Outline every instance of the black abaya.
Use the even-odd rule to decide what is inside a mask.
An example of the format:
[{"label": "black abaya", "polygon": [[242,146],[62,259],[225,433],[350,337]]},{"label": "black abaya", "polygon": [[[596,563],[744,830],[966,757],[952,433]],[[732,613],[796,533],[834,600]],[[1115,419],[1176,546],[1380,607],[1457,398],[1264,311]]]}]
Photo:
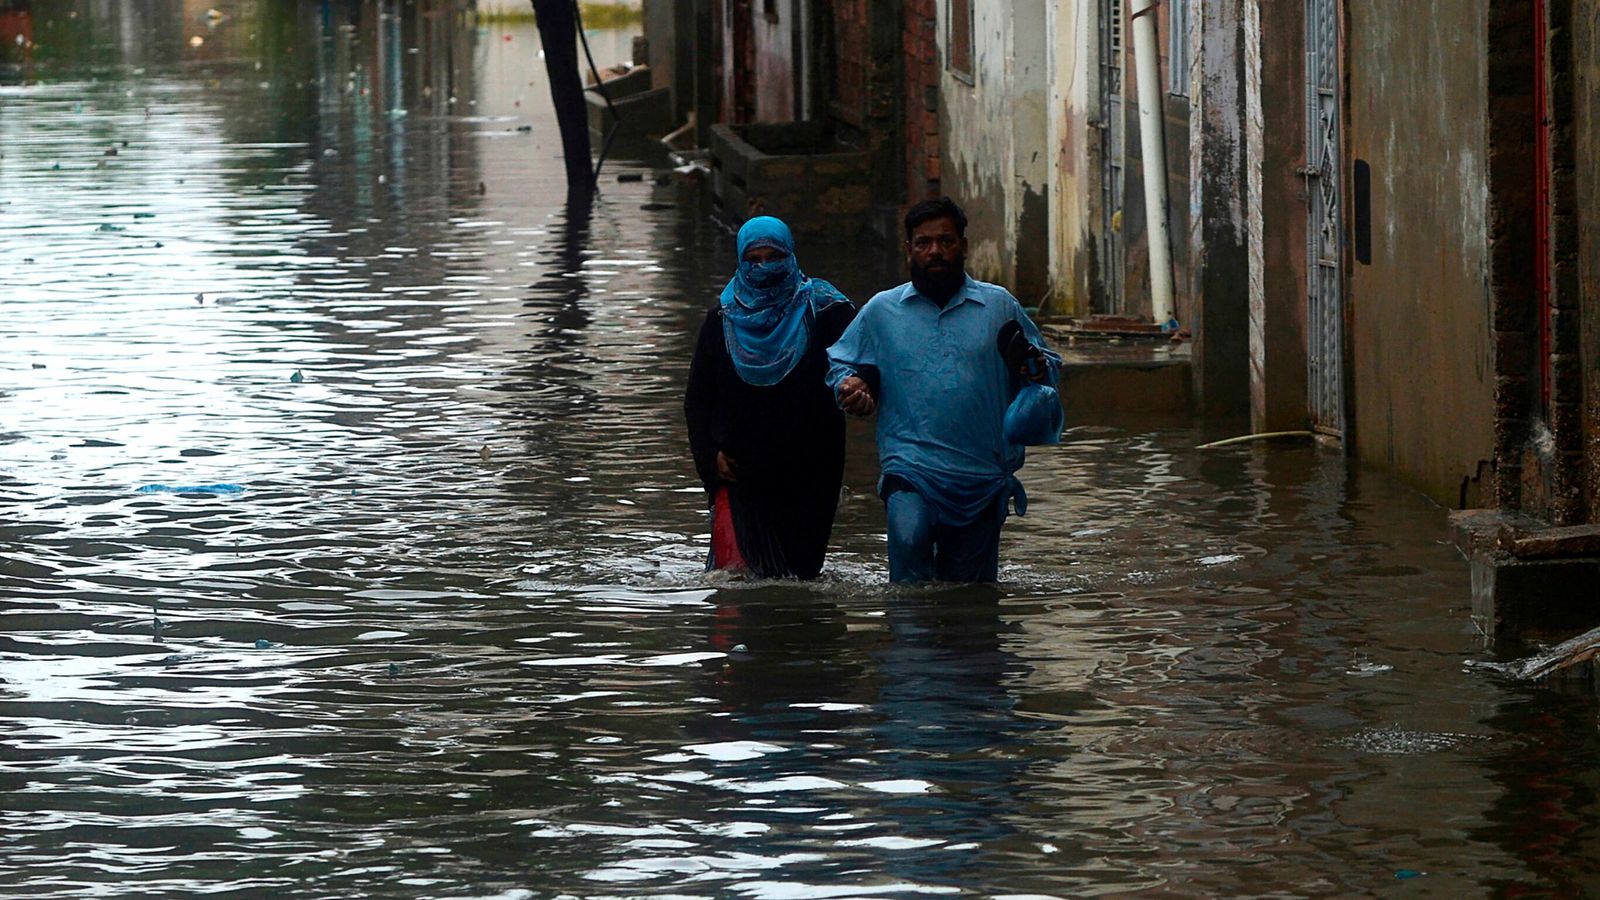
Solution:
[{"label": "black abaya", "polygon": [[[710,498],[726,486],[738,548],[751,572],[760,577],[814,578],[821,570],[842,483],[844,448],[844,418],[824,380],[828,366],[826,352],[854,318],[855,308],[846,301],[825,307],[814,321],[806,354],[787,376],[771,387],[752,386],[739,377],[726,347],[720,306],[709,311],[699,334],[685,400],[685,411],[695,466]],[[723,482],[715,464],[718,451],[737,462],[737,482]]]}]

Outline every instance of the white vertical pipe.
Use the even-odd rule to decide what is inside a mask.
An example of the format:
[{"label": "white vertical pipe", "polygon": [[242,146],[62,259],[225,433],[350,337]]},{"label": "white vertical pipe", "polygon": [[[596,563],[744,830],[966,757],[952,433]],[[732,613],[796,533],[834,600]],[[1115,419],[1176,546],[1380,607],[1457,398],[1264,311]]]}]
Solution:
[{"label": "white vertical pipe", "polygon": [[1166,159],[1165,154],[1161,83],[1155,14],[1158,0],[1131,0],[1130,12],[1136,69],[1149,261],[1154,321],[1163,325],[1175,317]]}]

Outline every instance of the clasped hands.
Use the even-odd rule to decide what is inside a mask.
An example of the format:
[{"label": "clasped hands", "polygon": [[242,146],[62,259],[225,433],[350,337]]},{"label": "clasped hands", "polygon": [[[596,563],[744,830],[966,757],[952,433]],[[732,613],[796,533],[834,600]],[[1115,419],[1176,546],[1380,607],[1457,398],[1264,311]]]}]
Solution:
[{"label": "clasped hands", "polygon": [[857,376],[848,376],[838,384],[838,399],[840,407],[849,415],[863,417],[872,415],[876,408],[876,402],[865,380]]}]

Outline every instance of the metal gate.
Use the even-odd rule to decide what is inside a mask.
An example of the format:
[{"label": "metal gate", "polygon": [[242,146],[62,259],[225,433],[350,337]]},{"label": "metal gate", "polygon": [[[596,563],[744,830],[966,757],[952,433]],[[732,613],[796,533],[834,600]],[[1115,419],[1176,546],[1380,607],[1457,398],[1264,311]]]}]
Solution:
[{"label": "metal gate", "polygon": [[1123,290],[1125,244],[1122,233],[1124,182],[1123,178],[1125,134],[1123,87],[1124,37],[1123,0],[1101,0],[1101,62],[1102,170],[1102,283],[1105,294],[1105,308],[1097,312],[1120,313],[1126,309]]},{"label": "metal gate", "polygon": [[1341,206],[1342,180],[1340,77],[1339,0],[1306,0],[1307,53],[1306,62],[1307,96],[1307,166],[1302,170],[1307,179],[1308,225],[1307,249],[1309,405],[1314,430],[1341,438],[1345,432],[1343,357],[1343,227]]}]

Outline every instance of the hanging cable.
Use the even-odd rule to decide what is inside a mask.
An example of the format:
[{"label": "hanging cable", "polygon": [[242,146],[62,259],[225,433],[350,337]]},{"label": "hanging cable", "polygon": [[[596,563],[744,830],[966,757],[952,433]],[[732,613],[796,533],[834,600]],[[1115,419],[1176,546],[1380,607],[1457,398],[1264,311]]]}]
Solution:
[{"label": "hanging cable", "polygon": [[598,91],[605,101],[613,122],[603,139],[599,154],[594,165],[592,186],[597,192],[601,168],[611,145],[620,127],[620,118],[609,94],[605,88],[588,43],[582,20],[581,6],[578,0],[573,0],[574,15],[581,43],[595,81],[594,89]]}]

